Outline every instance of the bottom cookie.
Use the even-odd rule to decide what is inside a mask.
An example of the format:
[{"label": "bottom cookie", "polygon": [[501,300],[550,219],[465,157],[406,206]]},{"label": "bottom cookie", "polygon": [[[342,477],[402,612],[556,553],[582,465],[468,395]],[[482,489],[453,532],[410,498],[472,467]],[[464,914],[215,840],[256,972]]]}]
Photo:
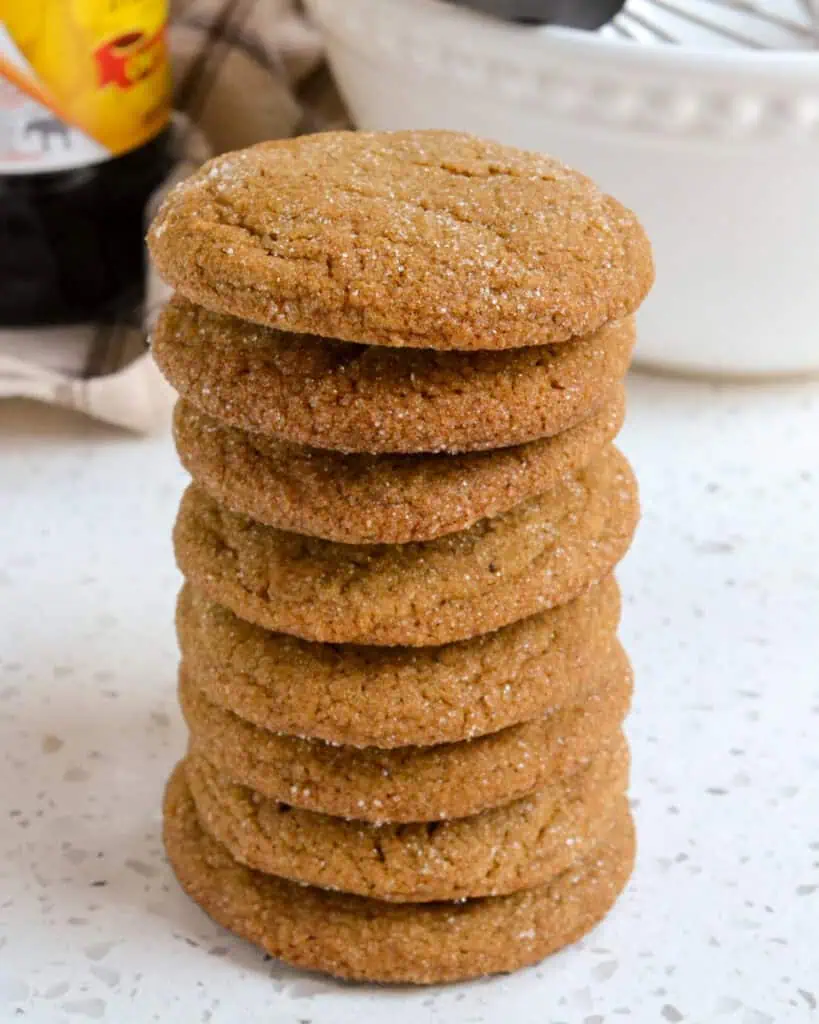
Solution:
[{"label": "bottom cookie", "polygon": [[538,961],[585,934],[606,915],[628,880],[633,864],[635,844],[633,825],[629,815],[587,861],[566,871],[549,884],[509,896],[479,898],[458,903],[395,904],[303,886],[241,866],[201,829],[182,768],[178,766],[167,785],[164,810],[164,839],[168,856],[182,888],[216,921],[275,957],[296,966],[354,980],[424,984],[458,981],[489,974],[509,972]]}]

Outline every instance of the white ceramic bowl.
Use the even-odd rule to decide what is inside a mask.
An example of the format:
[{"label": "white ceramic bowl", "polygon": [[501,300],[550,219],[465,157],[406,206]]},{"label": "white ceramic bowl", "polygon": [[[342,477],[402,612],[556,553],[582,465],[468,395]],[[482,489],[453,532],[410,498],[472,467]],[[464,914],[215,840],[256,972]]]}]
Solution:
[{"label": "white ceramic bowl", "polygon": [[787,375],[819,371],[819,52],[751,51],[697,52],[686,46],[647,46],[579,32],[527,29],[499,22],[437,0],[307,0],[312,15],[324,33],[333,70],[358,126],[371,129],[436,127],[465,130],[519,146],[549,152],[584,171],[639,213],[655,245],[658,281],[642,312],[638,358],[645,364],[681,372],[747,376]]}]

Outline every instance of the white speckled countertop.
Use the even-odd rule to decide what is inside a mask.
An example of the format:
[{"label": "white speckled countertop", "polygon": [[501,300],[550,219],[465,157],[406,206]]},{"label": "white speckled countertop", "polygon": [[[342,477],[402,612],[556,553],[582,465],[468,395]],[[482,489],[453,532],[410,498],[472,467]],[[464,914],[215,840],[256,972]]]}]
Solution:
[{"label": "white speckled countertop", "polygon": [[168,534],[183,479],[167,438],[136,440],[57,411],[6,403],[0,411],[0,1021],[230,1024],[259,1019],[279,1024],[358,1024],[363,1020],[574,1024],[707,1022],[711,1024],[807,1024],[819,1016],[819,441],[819,385],[720,386],[632,377],[630,421],[621,439],[641,478],[645,520],[621,574],[627,600],[623,634],[637,669],[637,698],[629,729],[634,748],[633,793],[641,843],[634,883],[611,917],[581,945],[515,977],[422,991],[340,985],[280,967],[215,926],[179,892],[161,855],[159,809],[162,781],[185,741],[174,699],[175,649],[171,621],[177,581]]}]

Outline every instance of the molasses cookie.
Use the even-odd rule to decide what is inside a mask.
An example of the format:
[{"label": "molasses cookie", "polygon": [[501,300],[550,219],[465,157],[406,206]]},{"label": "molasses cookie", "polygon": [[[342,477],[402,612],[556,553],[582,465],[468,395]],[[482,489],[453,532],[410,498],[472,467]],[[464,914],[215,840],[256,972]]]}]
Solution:
[{"label": "molasses cookie", "polygon": [[402,131],[398,132],[329,132],[270,142],[216,157],[170,192],[151,228],[148,243],[159,271],[182,295],[208,308],[289,331],[310,333],[359,343],[439,349],[501,349],[561,342],[589,333],[636,310],[653,283],[651,247],[634,214],[583,176],[549,157],[448,131]]},{"label": "molasses cookie", "polygon": [[396,545],[345,545],[278,530],[224,509],[197,486],[189,487],[182,500],[174,532],[176,560],[183,575],[205,594],[244,619],[269,629],[320,642],[420,646],[446,643],[482,634],[578,597],[612,570],[628,548],[639,515],[635,480],[626,459],[611,445],[587,466],[555,488],[495,518],[481,520],[470,529],[425,542]]},{"label": "molasses cookie", "polygon": [[443,822],[379,825],[318,814],[267,798],[223,778],[202,755],[190,754],[184,765],[200,823],[211,836],[225,846],[236,860],[260,871],[307,884],[397,902],[424,902],[506,894],[546,883],[584,857],[622,820],[627,810],[625,792],[628,782],[628,749],[624,738],[605,749],[574,776],[557,781],[516,802],[469,817]]},{"label": "molasses cookie", "polygon": [[187,672],[207,699],[264,729],[358,747],[424,745],[468,739],[545,715],[582,697],[598,683],[608,667],[620,610],[619,590],[613,577],[607,577],[578,599],[477,638],[443,646],[423,648],[334,645],[309,642],[249,624],[186,583],[177,604],[177,632]]},{"label": "molasses cookie", "polygon": [[375,453],[459,452],[502,448],[561,433],[587,418],[606,403],[626,372],[635,339],[633,319],[613,323],[585,338],[561,345],[505,352],[444,353],[393,350],[347,344],[322,338],[284,333],[206,311],[177,296],[165,309],[155,327],[152,340],[154,357],[167,379],[188,402],[222,423],[291,443],[344,452]]},{"label": "molasses cookie", "polygon": [[572,774],[613,740],[629,708],[632,689],[632,673],[622,649],[616,649],[606,681],[578,704],[565,706],[541,718],[471,740],[425,747],[355,748],[271,732],[257,727],[208,700],[181,666],[178,697],[191,734],[191,751],[204,755],[220,774],[271,799],[321,813],[375,822],[433,821],[468,816],[526,795],[554,779]]},{"label": "molasses cookie", "polygon": [[471,527],[479,519],[495,516],[559,484],[562,479],[586,465],[618,432],[622,425],[625,407],[623,387],[618,386],[610,401],[588,419],[555,436],[509,448],[458,455],[380,455],[344,454],[301,446],[220,424],[185,401],[178,402],[173,419],[178,456],[197,484],[223,506],[273,527],[344,543],[402,543],[427,540]]},{"label": "molasses cookie", "polygon": [[286,963],[352,980],[428,984],[457,981],[493,973],[508,972],[536,962],[586,933],[609,912],[632,872],[635,848],[634,827],[628,814],[588,857],[542,886],[511,895],[473,899],[457,903],[397,904],[305,886],[247,868],[239,863],[201,828],[181,765],[170,778],[164,802],[164,841],[169,860],[183,889],[216,921]]}]

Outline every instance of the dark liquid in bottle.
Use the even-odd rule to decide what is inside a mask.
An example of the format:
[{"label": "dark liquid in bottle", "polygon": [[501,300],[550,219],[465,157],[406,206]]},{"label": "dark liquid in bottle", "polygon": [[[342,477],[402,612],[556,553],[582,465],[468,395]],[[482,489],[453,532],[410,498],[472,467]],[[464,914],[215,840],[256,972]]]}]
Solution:
[{"label": "dark liquid in bottle", "polygon": [[112,317],[141,301],[144,285],[144,224],[146,202],[171,169],[170,129],[165,130],[140,148],[99,164],[57,172],[0,176],[0,325],[19,326],[65,323]]}]

